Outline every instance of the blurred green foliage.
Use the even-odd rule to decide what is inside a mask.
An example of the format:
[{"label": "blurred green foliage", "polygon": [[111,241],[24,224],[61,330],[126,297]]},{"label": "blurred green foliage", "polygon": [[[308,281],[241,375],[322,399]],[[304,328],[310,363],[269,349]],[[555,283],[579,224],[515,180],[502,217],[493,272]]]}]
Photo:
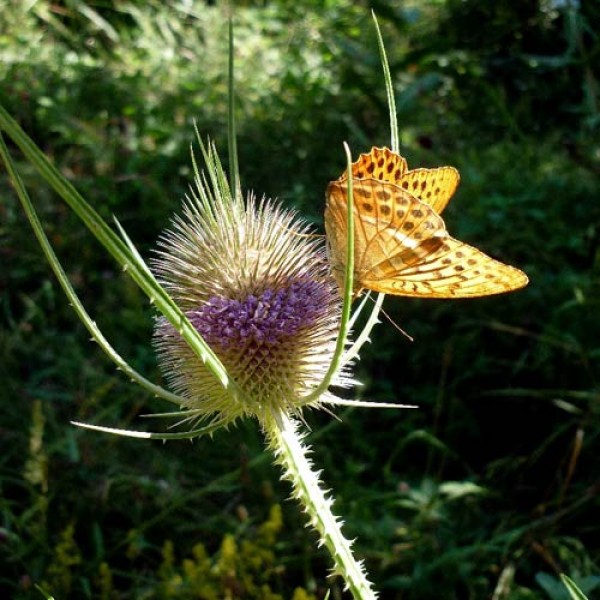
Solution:
[{"label": "blurred green foliage", "polygon": [[[600,6],[574,0],[376,2],[370,4],[379,15],[395,84],[403,152],[412,166],[452,164],[460,170],[463,184],[444,215],[451,233],[526,271],[532,281],[525,290],[504,297],[452,302],[388,298],[386,312],[416,339],[411,344],[388,323],[382,324],[357,366],[363,398],[417,402],[419,410],[345,412],[340,423],[326,414],[309,414],[316,461],[338,498],[336,506],[384,599],[567,599],[557,574],[566,572],[590,598],[599,591],[600,353]],[[54,282],[2,171],[0,175],[0,376],[3,397],[0,406],[0,596],[20,599],[41,597],[32,584],[44,582],[60,598],[164,598],[169,581],[185,585],[189,598],[211,598],[195,586],[199,543],[214,568],[226,539],[240,545],[269,521],[269,507],[280,504],[289,492],[263,452],[261,437],[253,423],[196,443],[153,444],[81,432],[68,425],[71,418],[142,429],[139,415],[165,408],[129,385],[88,340]],[[0,100],[104,217],[116,214],[147,257],[190,183],[189,147],[195,118],[201,133],[215,137],[225,159],[227,7],[224,2],[85,0],[18,2],[0,0]],[[235,5],[236,75],[240,163],[243,186],[295,206],[320,228],[326,184],[343,170],[342,140],[348,140],[354,154],[388,142],[387,112],[374,30],[366,1],[247,1]],[[121,353],[146,374],[160,380],[151,346],[152,308],[23,161],[21,171],[57,251],[90,312]],[[329,564],[293,503],[285,503],[274,563],[279,597],[293,599],[296,587],[323,598]],[[229,580],[242,598],[262,582],[252,569]],[[344,597],[333,582],[333,597]]]}]

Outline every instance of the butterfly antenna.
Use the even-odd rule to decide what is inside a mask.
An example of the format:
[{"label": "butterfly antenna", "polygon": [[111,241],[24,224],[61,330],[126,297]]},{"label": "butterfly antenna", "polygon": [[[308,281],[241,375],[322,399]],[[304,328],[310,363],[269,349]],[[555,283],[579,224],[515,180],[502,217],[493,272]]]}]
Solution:
[{"label": "butterfly antenna", "polygon": [[414,342],[414,338],[411,336],[396,323],[385,311],[381,306],[380,311],[393,327],[395,328],[409,340],[410,342]]}]

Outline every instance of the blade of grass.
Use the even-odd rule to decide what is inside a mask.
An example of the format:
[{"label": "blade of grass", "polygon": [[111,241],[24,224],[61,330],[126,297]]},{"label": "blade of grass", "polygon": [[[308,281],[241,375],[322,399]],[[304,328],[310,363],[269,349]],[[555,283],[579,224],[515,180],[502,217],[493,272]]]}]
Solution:
[{"label": "blade of grass", "polygon": [[573,600],[587,600],[587,598],[579,588],[574,582],[574,581],[564,574],[560,574],[560,578],[563,583],[567,589],[572,599]]},{"label": "blade of grass", "polygon": [[381,62],[383,70],[390,121],[390,138],[391,148],[393,152],[400,153],[400,148],[395,99],[390,70],[383,39],[375,12],[372,9],[372,15],[375,25]]},{"label": "blade of grass", "polygon": [[[384,76],[390,121],[390,142],[392,151],[399,153],[399,139],[395,100],[389,65],[382,36],[376,15],[372,10],[372,15],[376,30],[380,55]],[[346,353],[344,360],[346,363],[359,354],[362,347],[370,338],[370,334],[374,326],[380,322],[378,316],[382,305],[385,298],[385,294],[379,292],[370,315],[361,333],[352,346]],[[351,165],[348,169],[349,175],[351,172]],[[348,179],[349,183],[353,179],[349,176]],[[348,232],[350,236],[350,230]]]},{"label": "blade of grass", "polygon": [[229,18],[229,51],[228,74],[228,141],[229,161],[230,183],[231,193],[237,196],[239,183],[239,170],[237,150],[235,110],[235,99],[234,94],[235,90],[234,71],[234,46],[233,19]]}]

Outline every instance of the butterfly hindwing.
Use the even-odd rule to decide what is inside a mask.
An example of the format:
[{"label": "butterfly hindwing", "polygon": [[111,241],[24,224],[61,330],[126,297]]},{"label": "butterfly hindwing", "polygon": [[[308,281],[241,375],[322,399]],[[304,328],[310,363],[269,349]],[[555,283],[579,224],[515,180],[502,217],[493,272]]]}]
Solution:
[{"label": "butterfly hindwing", "polygon": [[[397,183],[408,169],[406,160],[401,156],[385,147],[383,148],[373,147],[369,153],[363,153],[352,165],[352,179],[373,179],[386,182]],[[338,181],[342,181],[348,178],[346,170]]]},{"label": "butterfly hindwing", "polygon": [[[422,260],[430,253],[432,248],[440,245],[439,236],[447,236],[443,220],[432,209],[398,186],[370,179],[366,180],[353,180],[353,189],[355,224],[355,278],[357,287],[362,287],[362,279],[376,269],[392,274]],[[335,271],[340,272],[345,264],[347,231],[347,181],[337,181],[329,184],[325,221]]]}]

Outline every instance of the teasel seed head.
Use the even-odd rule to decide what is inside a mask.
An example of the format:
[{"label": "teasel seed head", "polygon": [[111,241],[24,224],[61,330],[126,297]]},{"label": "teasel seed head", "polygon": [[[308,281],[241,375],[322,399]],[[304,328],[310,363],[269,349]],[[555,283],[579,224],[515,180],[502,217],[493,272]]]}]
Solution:
[{"label": "teasel seed head", "polygon": [[[281,411],[298,414],[305,405],[318,406],[334,398],[329,392],[316,399],[305,399],[322,381],[334,352],[341,312],[341,301],[327,264],[322,238],[310,234],[309,227],[292,212],[267,199],[258,202],[251,193],[244,203],[239,191],[233,196],[226,185],[209,185],[207,178],[196,177],[197,189],[187,199],[181,216],[175,217],[170,228],[161,236],[153,266],[159,280],[223,364],[241,392],[234,395],[218,381],[207,367],[192,351],[173,326],[163,318],[156,319],[155,343],[163,372],[175,391],[185,399],[182,407],[193,420],[208,420],[226,425],[243,416],[255,416],[262,420],[266,414]],[[352,381],[344,369],[332,383],[346,387]]]}]

